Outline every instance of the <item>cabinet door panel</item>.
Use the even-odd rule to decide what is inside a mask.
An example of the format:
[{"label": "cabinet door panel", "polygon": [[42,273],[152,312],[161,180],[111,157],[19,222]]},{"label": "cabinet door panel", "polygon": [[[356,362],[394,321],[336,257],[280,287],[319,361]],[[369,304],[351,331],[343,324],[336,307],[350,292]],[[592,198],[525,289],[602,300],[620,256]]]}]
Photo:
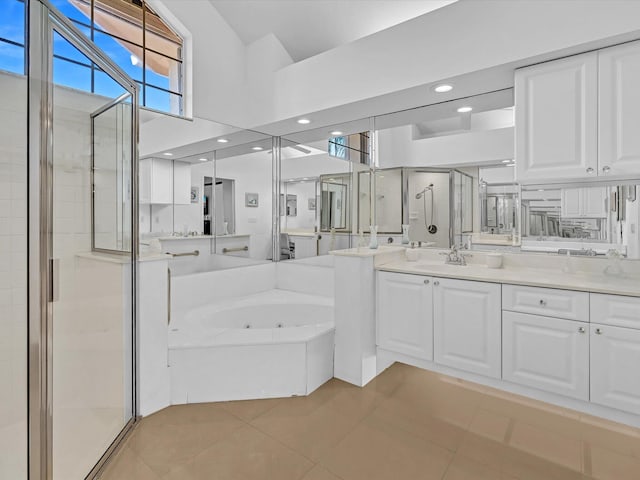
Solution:
[{"label": "cabinet door panel", "polygon": [[150,203],[155,204],[171,204],[173,201],[173,193],[172,162],[167,160],[157,159],[151,159],[151,198]]},{"label": "cabinet door panel", "polygon": [[607,198],[607,187],[590,187],[588,188],[583,188],[582,203],[582,216],[586,218],[607,218],[607,207],[608,203]]},{"label": "cabinet door panel", "polygon": [[640,364],[640,331],[629,329],[596,324],[591,324],[591,402],[634,413],[640,415],[640,376],[637,369]]},{"label": "cabinet door panel", "polygon": [[634,42],[600,50],[599,55],[599,159],[600,174],[617,174],[640,173],[640,119],[640,42]]},{"label": "cabinet door panel", "polygon": [[588,325],[579,322],[511,312],[503,312],[503,379],[512,382],[584,400],[589,399],[589,346]]},{"label": "cabinet door panel", "polygon": [[387,272],[378,272],[377,319],[377,344],[382,348],[427,360],[433,360],[433,328],[432,283],[430,278],[420,276]]},{"label": "cabinet door panel", "polygon": [[533,180],[595,176],[597,172],[597,53],[591,52],[516,70],[515,79],[516,137],[516,180],[522,182]]},{"label": "cabinet door panel", "polygon": [[582,205],[583,189],[577,188],[561,189],[561,218],[579,218],[582,214]]},{"label": "cabinet door panel", "polygon": [[434,358],[437,363],[448,366],[496,378],[501,377],[501,288],[499,284],[448,279],[434,279]]},{"label": "cabinet door panel", "polygon": [[191,184],[191,167],[190,163],[174,161],[173,181],[174,201],[175,204],[190,204],[191,202],[190,196]]}]

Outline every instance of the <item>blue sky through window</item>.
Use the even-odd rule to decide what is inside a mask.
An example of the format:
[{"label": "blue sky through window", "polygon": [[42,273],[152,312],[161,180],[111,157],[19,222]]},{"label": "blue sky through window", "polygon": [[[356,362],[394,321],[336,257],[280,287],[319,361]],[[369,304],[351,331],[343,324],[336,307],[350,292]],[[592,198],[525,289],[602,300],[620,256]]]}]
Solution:
[{"label": "blue sky through window", "polygon": [[[58,35],[54,35],[54,82],[68,87],[91,92],[110,97],[119,95],[123,91],[112,79],[98,68],[94,68],[93,85],[91,78],[91,62],[80,52],[68,42]],[[23,0],[0,0],[0,69],[24,75],[25,61],[25,5]],[[141,49],[98,30],[94,30],[94,42],[101,49],[133,79],[141,85],[143,80],[142,59],[131,53]],[[145,74],[146,91],[144,95],[141,87],[140,102],[144,100],[147,107],[162,111],[171,111],[171,97],[179,99],[179,95],[174,95],[161,89],[171,89],[168,77],[158,74],[147,68]],[[91,37],[90,20],[67,0],[51,0],[52,5],[69,18],[87,37]],[[180,67],[179,62],[175,62],[177,72]],[[147,51],[148,56],[157,55]]]},{"label": "blue sky through window", "polygon": [[0,69],[20,74],[24,74],[25,63],[24,44],[24,34],[25,5],[22,1],[16,0],[0,0],[0,38],[20,44],[21,46],[14,45],[5,41],[0,41]]}]

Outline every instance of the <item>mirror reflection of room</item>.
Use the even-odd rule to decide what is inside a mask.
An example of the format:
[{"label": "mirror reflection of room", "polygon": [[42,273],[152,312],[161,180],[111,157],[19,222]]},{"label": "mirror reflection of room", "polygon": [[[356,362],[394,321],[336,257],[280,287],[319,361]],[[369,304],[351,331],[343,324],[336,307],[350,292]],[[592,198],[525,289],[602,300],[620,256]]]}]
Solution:
[{"label": "mirror reflection of room", "polygon": [[362,129],[367,127],[366,121],[337,126],[288,135],[282,139],[281,160],[280,232],[280,260],[289,260],[325,256],[331,251],[351,247],[354,243],[354,234],[357,230],[357,212],[358,200],[356,183],[358,172],[369,170],[369,133]]}]

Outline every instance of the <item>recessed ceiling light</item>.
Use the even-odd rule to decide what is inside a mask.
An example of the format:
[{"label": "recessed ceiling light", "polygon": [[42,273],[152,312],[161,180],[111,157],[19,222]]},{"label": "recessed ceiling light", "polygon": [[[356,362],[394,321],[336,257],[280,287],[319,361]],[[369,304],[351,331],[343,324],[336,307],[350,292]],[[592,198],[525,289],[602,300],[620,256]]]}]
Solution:
[{"label": "recessed ceiling light", "polygon": [[260,151],[263,150],[263,147],[258,146],[254,146],[253,148],[252,146],[252,150],[256,151]]},{"label": "recessed ceiling light", "polygon": [[218,141],[216,142],[221,143],[228,143],[229,140],[224,138],[220,138],[216,140]]},{"label": "recessed ceiling light", "polygon": [[334,136],[339,136],[343,134],[343,132],[341,131],[333,131],[329,133]]},{"label": "recessed ceiling light", "polygon": [[441,85],[437,85],[434,89],[435,92],[440,93],[445,93],[451,91],[453,88],[454,87],[448,84],[439,84]]},{"label": "recessed ceiling light", "polygon": [[306,118],[302,118],[297,120],[297,123],[304,125],[311,123],[312,122],[308,119]]},{"label": "recessed ceiling light", "polygon": [[464,106],[457,109],[457,112],[462,113],[467,113],[472,111],[473,109],[472,107],[468,106]]},{"label": "recessed ceiling light", "polygon": [[163,154],[163,155],[168,156],[172,156],[174,155],[170,152],[166,152],[164,153]]},{"label": "recessed ceiling light", "polygon": [[204,158],[200,158],[199,160],[203,162],[205,162],[209,160],[205,158]]}]

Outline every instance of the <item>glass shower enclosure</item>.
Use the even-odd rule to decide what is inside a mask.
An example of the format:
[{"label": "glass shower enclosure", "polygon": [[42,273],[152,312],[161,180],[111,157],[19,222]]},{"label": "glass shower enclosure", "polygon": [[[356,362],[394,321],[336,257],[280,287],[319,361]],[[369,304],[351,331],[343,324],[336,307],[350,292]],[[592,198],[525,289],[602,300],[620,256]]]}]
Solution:
[{"label": "glass shower enclosure", "polygon": [[[29,26],[28,50],[29,136],[29,214],[29,417],[29,479],[76,480],[95,477],[105,461],[136,420],[136,374],[135,349],[137,225],[137,164],[138,86],[46,1],[32,0],[27,3]],[[95,77],[100,86],[91,93],[78,88],[73,67],[88,66],[96,71]]]}]

